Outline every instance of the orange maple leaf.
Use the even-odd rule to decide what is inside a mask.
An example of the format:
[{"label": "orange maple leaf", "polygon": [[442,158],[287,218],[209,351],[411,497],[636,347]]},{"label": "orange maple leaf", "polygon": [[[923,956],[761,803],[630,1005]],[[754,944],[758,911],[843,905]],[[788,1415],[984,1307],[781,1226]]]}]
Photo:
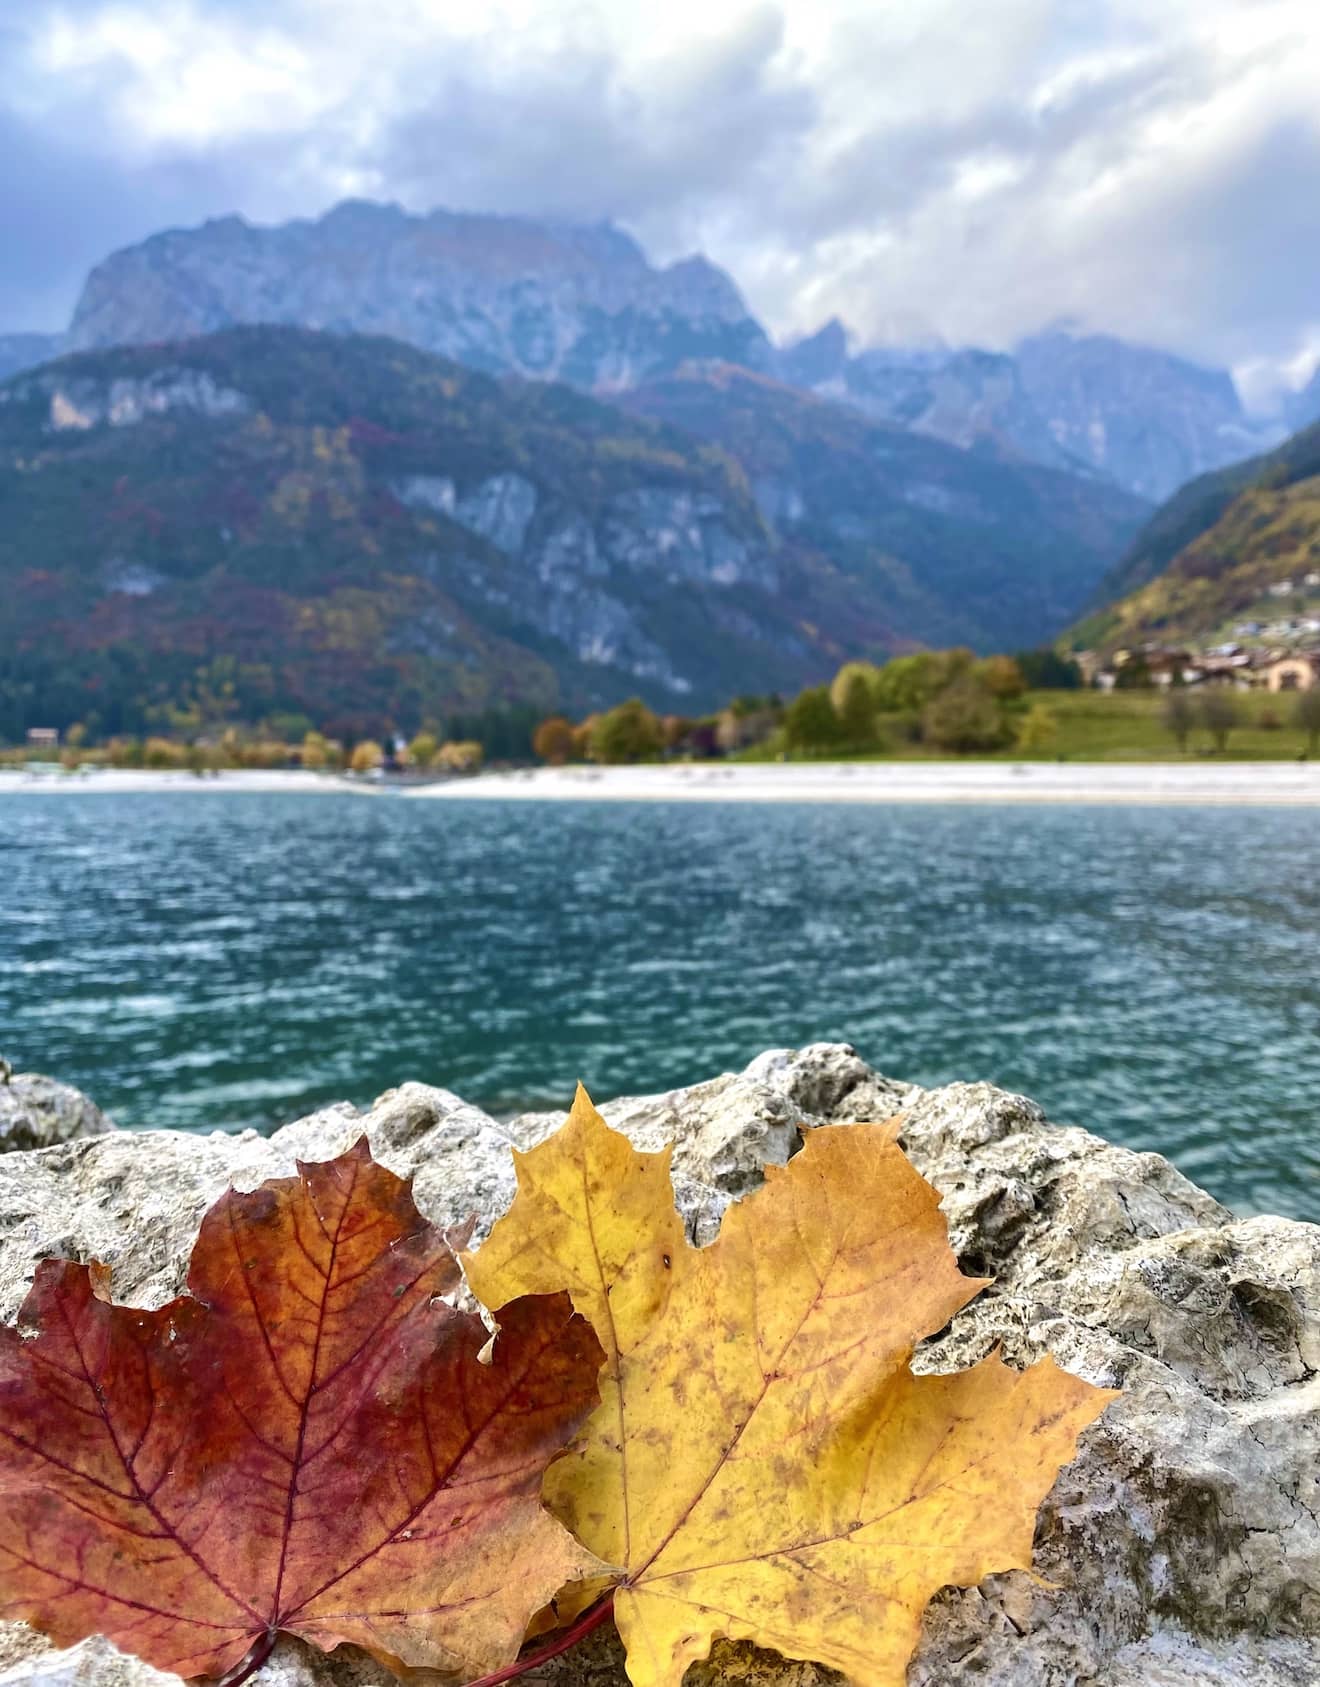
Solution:
[{"label": "orange maple leaf", "polygon": [[0,1613],[28,1621],[63,1646],[98,1632],[159,1668],[187,1676],[217,1676],[269,1651],[278,1632],[298,1635],[324,1649],[352,1642],[386,1662],[475,1676],[515,1657],[531,1615],[561,1588],[601,1568],[539,1504],[542,1475],[595,1403],[601,1347],[563,1294],[522,1300],[506,1310],[491,1364],[478,1362],[488,1331],[441,1300],[461,1279],[447,1240],[417,1213],[407,1183],[373,1162],[365,1140],[347,1154],[246,1194],[227,1192],[206,1215],[192,1256],[187,1294],[152,1312],[110,1304],[103,1269],[43,1261],[15,1328],[0,1329]]}]

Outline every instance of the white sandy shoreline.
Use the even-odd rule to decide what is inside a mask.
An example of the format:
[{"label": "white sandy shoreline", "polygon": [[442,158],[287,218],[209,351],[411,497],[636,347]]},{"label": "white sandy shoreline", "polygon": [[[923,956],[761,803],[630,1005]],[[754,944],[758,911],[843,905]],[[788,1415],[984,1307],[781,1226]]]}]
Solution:
[{"label": "white sandy shoreline", "polygon": [[534,769],[421,788],[408,793],[413,800],[490,800],[866,803],[1039,803],[1195,804],[1320,806],[1320,763],[1117,763],[871,762],[776,764],[688,764],[654,767]]},{"label": "white sandy shoreline", "polygon": [[225,770],[200,777],[188,770],[94,768],[67,773],[58,767],[37,772],[4,767],[0,769],[0,796],[24,794],[76,795],[90,793],[113,794],[141,794],[174,791],[195,793],[290,792],[341,795],[345,793],[378,794],[372,786],[348,779],[301,770]]},{"label": "white sandy shoreline", "polygon": [[754,764],[709,763],[635,767],[530,769],[412,787],[390,786],[300,771],[232,771],[200,779],[188,772],[98,769],[79,774],[0,772],[0,795],[148,792],[354,794],[412,801],[536,801],[848,803],[984,803],[1320,806],[1320,762],[1023,763],[913,762]]}]

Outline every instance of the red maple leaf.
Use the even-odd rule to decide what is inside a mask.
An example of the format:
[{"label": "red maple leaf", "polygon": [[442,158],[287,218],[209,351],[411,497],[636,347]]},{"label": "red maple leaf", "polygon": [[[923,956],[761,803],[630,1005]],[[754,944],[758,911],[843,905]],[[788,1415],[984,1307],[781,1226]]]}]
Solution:
[{"label": "red maple leaf", "polygon": [[373,1162],[365,1140],[347,1154],[246,1194],[227,1192],[205,1216],[191,1262],[187,1294],[152,1312],[110,1304],[104,1268],[43,1261],[15,1328],[0,1329],[0,1614],[27,1620],[63,1646],[97,1632],[165,1671],[215,1677],[269,1651],[278,1633],[297,1634],[326,1650],[352,1642],[385,1662],[475,1675],[514,1658],[532,1615],[566,1584],[600,1567],[539,1505],[542,1475],[596,1402],[601,1347],[563,1295],[526,1297],[504,1311],[490,1364],[478,1358],[488,1333],[478,1319],[441,1301],[461,1277],[447,1240],[417,1213],[407,1183]]}]

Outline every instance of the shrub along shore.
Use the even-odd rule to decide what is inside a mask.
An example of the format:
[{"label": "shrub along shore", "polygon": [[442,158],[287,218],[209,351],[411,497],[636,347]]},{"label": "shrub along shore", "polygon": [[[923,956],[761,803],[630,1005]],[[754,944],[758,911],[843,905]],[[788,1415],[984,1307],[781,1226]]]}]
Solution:
[{"label": "shrub along shore", "polygon": [[1048,651],[981,658],[956,649],[899,656],[882,665],[847,662],[828,685],[810,687],[789,701],[775,695],[739,697],[715,713],[697,717],[660,713],[635,697],[576,721],[559,714],[540,720],[523,705],[447,723],[424,723],[408,736],[390,729],[354,742],[337,741],[302,721],[293,732],[282,722],[92,742],[80,725],[38,744],[0,750],[0,767],[57,761],[70,771],[94,768],[191,772],[299,770],[434,779],[473,775],[485,767],[620,765],[661,762],[938,760],[959,759],[1101,762],[1207,758],[1247,761],[1301,760],[1320,754],[1320,684],[1299,692],[1238,691],[1216,686],[1122,686],[1106,691],[1085,687],[1076,665]]}]

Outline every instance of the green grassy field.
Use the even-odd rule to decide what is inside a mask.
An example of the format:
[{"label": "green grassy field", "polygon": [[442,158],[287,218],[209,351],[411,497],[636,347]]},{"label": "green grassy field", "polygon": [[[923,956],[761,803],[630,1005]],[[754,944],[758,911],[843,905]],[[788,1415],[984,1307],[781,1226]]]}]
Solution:
[{"label": "green grassy field", "polygon": [[[1166,694],[1146,691],[1034,691],[1015,705],[1013,717],[1018,726],[1033,706],[1048,713],[1054,724],[1053,736],[1031,748],[1016,746],[966,759],[1005,761],[1174,761],[1207,757],[1240,761],[1296,759],[1306,751],[1306,734],[1294,724],[1295,695],[1234,693],[1243,723],[1231,732],[1224,754],[1215,750],[1209,733],[1198,727],[1192,730],[1184,753],[1163,721]],[[949,760],[949,753],[925,745],[894,742],[882,751],[841,758],[863,760]],[[783,745],[772,740],[741,759],[777,760]],[[823,752],[817,759],[795,752],[791,759],[841,760],[838,752]]]},{"label": "green grassy field", "polygon": [[[1048,710],[1057,723],[1056,739],[1036,752],[1008,751],[1002,759],[1055,759],[1062,754],[1069,759],[1098,761],[1173,760],[1218,754],[1207,731],[1195,727],[1183,753],[1162,718],[1167,698],[1162,693],[1077,691],[1029,694],[1028,702]],[[1233,695],[1243,721],[1229,736],[1224,759],[1249,760],[1294,759],[1306,750],[1306,736],[1293,722],[1294,696],[1245,693]]]}]

